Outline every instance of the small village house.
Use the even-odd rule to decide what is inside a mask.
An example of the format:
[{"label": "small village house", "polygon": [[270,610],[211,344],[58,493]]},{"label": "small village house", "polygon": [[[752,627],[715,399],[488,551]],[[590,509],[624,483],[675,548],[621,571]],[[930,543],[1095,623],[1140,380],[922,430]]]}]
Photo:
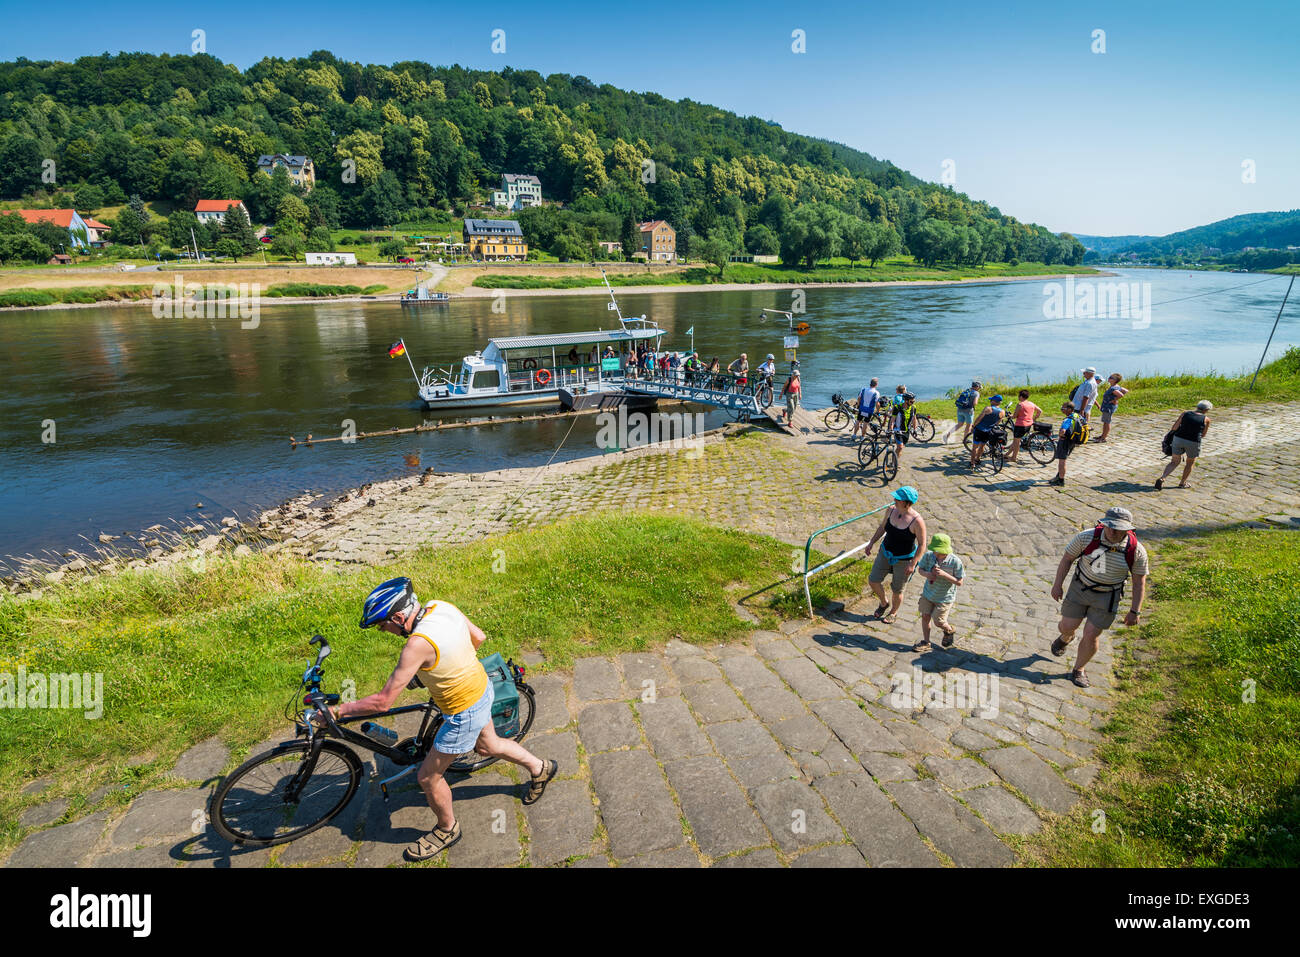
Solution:
[{"label": "small village house", "polygon": [[315,182],[314,167],[311,159],[304,155],[275,154],[258,156],[257,169],[271,176],[277,166],[285,168],[292,182],[309,190],[313,187]]},{"label": "small village house", "polygon": [[194,211],[196,216],[201,224],[206,224],[210,222],[223,223],[228,209],[233,206],[238,206],[248,215],[247,210],[242,201],[222,199],[214,200],[201,199],[197,203]]},{"label": "small village house", "polygon": [[651,262],[676,263],[676,232],[669,224],[661,220],[655,220],[638,224],[641,237],[641,249],[634,254],[634,258],[643,258]]},{"label": "small village house", "polygon": [[527,257],[527,248],[519,222],[512,220],[465,219],[464,224],[464,242],[471,258],[484,261],[523,260]]},{"label": "small village house", "polygon": [[59,209],[25,210],[15,210],[29,225],[44,221],[48,221],[67,230],[69,237],[69,246],[84,248],[91,242],[91,231],[86,221],[72,209]]},{"label": "small village house", "polygon": [[106,241],[105,237],[110,229],[108,225],[98,221],[87,215],[82,218],[87,228],[89,244],[93,247],[102,247]]},{"label": "small village house", "polygon": [[356,254],[351,252],[333,252],[323,251],[321,252],[305,252],[304,256],[306,265],[357,265]]},{"label": "small village house", "polygon": [[508,173],[502,175],[502,189],[493,192],[493,205],[497,207],[517,211],[523,208],[540,205],[542,201],[542,192],[539,177],[529,174],[514,174]]}]

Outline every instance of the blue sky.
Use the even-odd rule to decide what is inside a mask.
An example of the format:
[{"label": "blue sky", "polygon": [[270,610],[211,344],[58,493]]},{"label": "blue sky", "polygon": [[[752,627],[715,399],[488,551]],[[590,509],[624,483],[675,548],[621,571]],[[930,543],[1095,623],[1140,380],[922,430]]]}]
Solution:
[{"label": "blue sky", "polygon": [[[223,7],[216,4],[63,2],[56,19],[76,29],[53,29],[49,7],[1,0],[0,58],[64,59],[107,51],[190,52],[192,30],[204,29],[208,53],[244,68],[264,56],[289,57],[327,48],[346,60],[387,63],[410,58],[487,69],[504,67],[586,75],[598,83],[692,99],[776,121],[790,130],[844,142],[938,182],[945,160],[953,160],[957,189],[1052,229],[1097,234],[1161,234],[1242,213],[1300,207],[1300,55],[1300,3],[1272,0],[1239,5],[1164,2],[839,4],[630,2],[473,4],[316,2]],[[506,30],[506,53],[491,52],[492,30]],[[791,33],[805,31],[806,53],[792,53]],[[1096,29],[1105,30],[1106,53],[1091,52]],[[1242,182],[1246,160],[1254,163],[1255,183]]]}]

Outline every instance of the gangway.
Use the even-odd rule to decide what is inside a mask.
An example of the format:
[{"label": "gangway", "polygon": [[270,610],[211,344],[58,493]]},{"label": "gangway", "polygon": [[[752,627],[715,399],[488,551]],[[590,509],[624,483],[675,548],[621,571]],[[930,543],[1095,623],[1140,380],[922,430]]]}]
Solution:
[{"label": "gangway", "polygon": [[756,387],[761,390],[761,379],[757,382],[752,376],[745,385],[740,385],[736,377],[726,373],[689,372],[682,368],[666,370],[641,371],[637,377],[627,376],[621,384],[622,391],[629,393],[700,404],[728,410],[741,415],[760,416],[764,411],[755,392]]}]

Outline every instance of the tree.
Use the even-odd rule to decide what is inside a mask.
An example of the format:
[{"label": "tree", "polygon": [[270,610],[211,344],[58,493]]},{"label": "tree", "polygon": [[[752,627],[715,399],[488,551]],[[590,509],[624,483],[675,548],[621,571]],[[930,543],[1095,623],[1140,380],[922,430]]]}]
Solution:
[{"label": "tree", "polygon": [[747,252],[754,255],[777,255],[780,250],[780,243],[775,233],[766,225],[758,223],[746,230],[744,237],[744,247]]},{"label": "tree", "polygon": [[251,253],[257,249],[259,244],[248,218],[241,205],[232,204],[227,210],[220,227],[220,238],[232,240],[238,244],[242,252]]},{"label": "tree", "polygon": [[166,234],[167,240],[172,247],[179,248],[189,248],[192,244],[192,231],[197,232],[199,225],[197,217],[192,211],[181,209],[173,212],[168,216]]},{"label": "tree", "polygon": [[380,256],[396,261],[395,260],[400,257],[405,256],[406,252],[406,247],[405,243],[397,239],[390,239],[381,244],[377,250]]},{"label": "tree", "polygon": [[335,245],[329,230],[323,226],[312,229],[305,243],[305,252],[335,252]]},{"label": "tree", "polygon": [[218,256],[230,258],[237,262],[240,255],[244,252],[238,242],[231,238],[227,237],[222,239],[217,243],[215,251]]},{"label": "tree", "polygon": [[18,262],[45,263],[53,254],[51,248],[27,232],[0,233],[0,262],[8,264]]},{"label": "tree", "polygon": [[41,175],[43,171],[43,155],[39,141],[29,136],[12,135],[0,147],[0,197],[17,198],[41,186]]},{"label": "tree", "polygon": [[399,221],[405,207],[399,182],[391,171],[386,171],[380,175],[377,181],[366,188],[361,196],[361,212],[368,226],[381,226],[390,225]]},{"label": "tree", "polygon": [[296,261],[304,251],[304,240],[301,232],[296,222],[288,219],[276,223],[274,230],[274,235],[271,245],[272,251],[278,255],[285,256]]},{"label": "tree", "polygon": [[126,245],[144,245],[145,237],[148,232],[148,222],[139,215],[132,207],[128,206],[110,223],[110,235],[114,242]]},{"label": "tree", "polygon": [[717,266],[719,281],[724,276],[725,269],[737,247],[736,238],[733,231],[726,229],[718,229],[701,241],[696,243],[695,251],[699,258],[712,265]]},{"label": "tree", "polygon": [[841,225],[841,253],[849,259],[851,265],[855,264],[858,260],[866,257],[871,238],[870,225],[862,220],[855,217],[847,217]]},{"label": "tree", "polygon": [[864,254],[873,268],[879,260],[894,255],[901,250],[901,241],[896,231],[885,223],[867,223],[867,238]]},{"label": "tree", "polygon": [[632,214],[628,212],[623,219],[620,230],[620,240],[624,261],[631,261],[635,253],[640,250],[641,242],[641,234],[639,227]]},{"label": "tree", "polygon": [[285,219],[290,219],[297,223],[303,230],[309,226],[310,212],[308,206],[300,197],[288,193],[277,202],[275,220],[279,222]]}]

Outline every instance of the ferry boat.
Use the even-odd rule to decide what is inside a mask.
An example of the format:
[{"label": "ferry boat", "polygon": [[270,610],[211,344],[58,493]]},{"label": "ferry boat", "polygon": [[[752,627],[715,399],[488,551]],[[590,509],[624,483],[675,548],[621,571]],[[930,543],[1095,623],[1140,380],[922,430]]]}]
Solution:
[{"label": "ferry boat", "polygon": [[430,304],[447,304],[449,300],[448,293],[428,290],[428,279],[421,279],[414,288],[402,294],[400,303],[404,306],[416,306]]},{"label": "ferry boat", "polygon": [[463,358],[459,370],[425,368],[418,380],[418,394],[425,409],[455,409],[546,404],[559,405],[561,389],[573,394],[616,392],[622,387],[629,361],[634,361],[637,345],[643,343],[658,354],[666,331],[643,315],[639,318],[623,318],[611,288],[608,309],[616,313],[620,328],[607,330],[494,338],[483,349]]}]

